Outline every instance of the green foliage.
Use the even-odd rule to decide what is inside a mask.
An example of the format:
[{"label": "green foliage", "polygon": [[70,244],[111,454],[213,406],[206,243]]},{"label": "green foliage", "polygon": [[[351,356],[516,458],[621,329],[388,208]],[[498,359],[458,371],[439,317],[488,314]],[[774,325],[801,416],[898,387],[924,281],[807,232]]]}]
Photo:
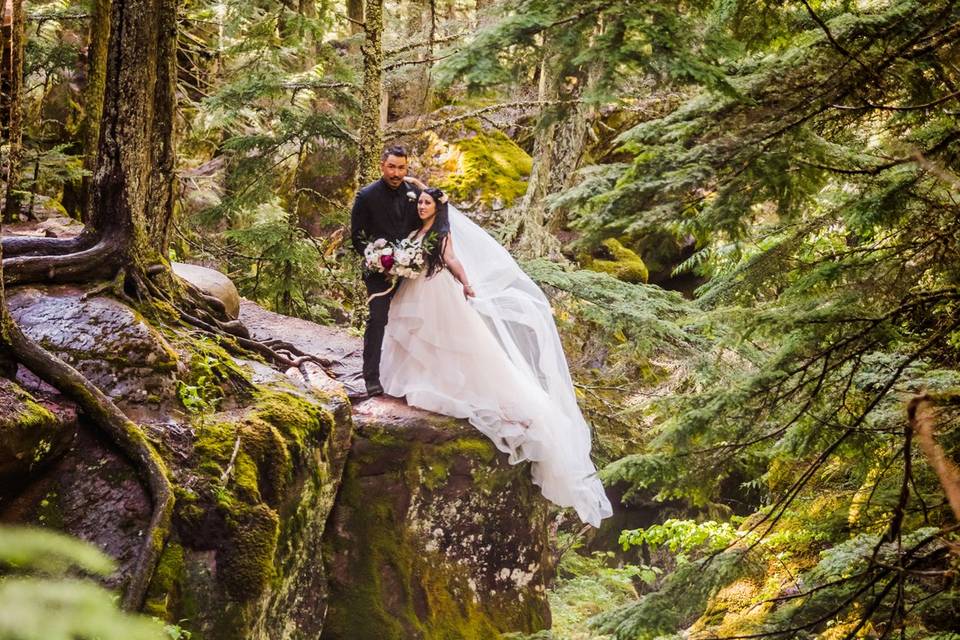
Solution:
[{"label": "green foliage", "polygon": [[638,76],[648,74],[730,90],[718,63],[731,50],[732,42],[720,29],[711,30],[708,38],[701,38],[697,23],[710,13],[712,2],[687,2],[679,12],[677,3],[655,2],[610,4],[594,0],[585,2],[534,0],[523,0],[505,8],[504,15],[491,26],[478,32],[467,47],[461,47],[438,67],[437,76],[440,86],[462,83],[472,91],[499,84],[525,82],[543,55],[544,43],[549,43],[550,51],[568,70],[576,66],[595,67],[601,75],[596,98],[628,85]]},{"label": "green foliage", "polygon": [[205,337],[200,337],[191,344],[191,358],[187,375],[177,379],[177,397],[189,413],[196,416],[202,425],[206,417],[214,413],[225,395],[224,385],[236,384],[235,380],[244,379],[243,374],[236,370],[231,359],[215,341]]},{"label": "green foliage", "polygon": [[[352,285],[357,273],[353,257],[340,255],[341,234],[313,239],[306,226],[332,231],[346,222],[347,192],[326,194],[316,190],[313,164],[317,157],[337,159],[351,154],[354,143],[348,118],[358,109],[352,93],[353,72],[342,62],[334,44],[323,39],[331,31],[334,15],[329,5],[317,5],[314,17],[280,5],[202,2],[191,6],[194,73],[199,84],[210,83],[212,90],[191,92],[191,101],[181,107],[192,124],[183,146],[198,157],[220,156],[225,168],[215,176],[220,185],[197,199],[203,203],[187,220],[188,241],[180,252],[191,258],[213,258],[235,279],[241,294],[279,312],[325,322],[343,318],[343,308],[351,309],[356,301]],[[209,51],[216,51],[216,72],[210,68]],[[353,178],[349,171],[339,179],[348,183]],[[335,176],[340,165],[328,168]]]},{"label": "green foliage", "polygon": [[714,521],[698,522],[686,520],[670,519],[661,524],[651,526],[645,529],[626,530],[621,532],[619,541],[625,550],[635,546],[646,544],[655,549],[659,546],[666,546],[681,564],[688,554],[694,551],[704,551],[712,552],[724,549],[737,539],[735,526],[728,522],[719,523]]},{"label": "green foliage", "polygon": [[148,619],[123,613],[118,609],[114,595],[95,583],[69,575],[73,569],[105,577],[115,569],[114,561],[88,544],[64,535],[41,529],[3,526],[0,530],[0,637],[4,640],[162,640],[165,636],[162,625]]},{"label": "green foliage", "polygon": [[748,566],[738,552],[729,552],[708,560],[702,560],[685,564],[666,577],[658,590],[641,597],[639,601],[597,615],[590,622],[592,628],[597,632],[610,634],[618,640],[649,640],[670,634],[683,627],[683,622],[693,619],[703,611],[709,599],[723,586],[728,584],[748,571]]},{"label": "green foliage", "polygon": [[641,584],[651,588],[656,582],[662,571],[657,567],[617,563],[611,551],[595,552],[588,555],[582,554],[583,541],[573,538],[571,534],[560,534],[557,544],[565,551],[560,559],[557,569],[557,579],[550,593],[553,637],[568,639],[584,639],[597,637],[589,628],[587,620],[596,614],[635,602],[638,596],[636,585]]},{"label": "green foliage", "polygon": [[[944,398],[937,439],[949,457],[960,451],[956,407],[960,360],[955,338],[960,322],[960,232],[956,195],[960,138],[953,102],[959,76],[941,62],[955,53],[955,43],[941,28],[960,17],[953,3],[894,0],[862,6],[844,2],[776,5],[741,2],[716,3],[704,29],[737,39],[724,68],[733,93],[707,84],[689,91],[679,107],[646,119],[618,136],[616,162],[586,168],[579,184],[551,202],[570,212],[588,250],[607,237],[640,237],[667,232],[696,241],[700,250],[678,268],[708,280],[681,312],[663,313],[653,302],[631,294],[630,324],[641,330],[623,335],[665,350],[663,338],[681,330],[698,352],[683,363],[669,392],[616,415],[644,422],[639,446],[603,469],[604,480],[631,486],[627,498],[646,495],[700,507],[735,505],[749,515],[736,531],[731,523],[671,521],[623,534],[626,543],[666,544],[673,568],[656,594],[597,618],[597,630],[625,638],[644,638],[685,629],[712,629],[720,636],[755,633],[819,634],[832,624],[841,638],[868,632],[923,637],[948,630],[945,616],[919,612],[928,601],[950,611],[957,585],[951,576],[944,591],[918,577],[897,579],[882,569],[921,557],[945,576],[953,562],[931,542],[921,549],[911,547],[952,522],[936,478],[904,435],[906,398],[927,389]],[[695,562],[675,562],[677,554],[714,552],[730,543],[754,549],[766,564],[745,597],[722,615],[710,607],[737,574],[720,572],[705,590]],[[781,601],[768,582],[799,574],[799,596]],[[607,300],[592,317],[609,320],[616,298]],[[685,615],[664,615],[672,594]],[[592,288],[577,274],[581,287],[564,287],[580,297]]]}]

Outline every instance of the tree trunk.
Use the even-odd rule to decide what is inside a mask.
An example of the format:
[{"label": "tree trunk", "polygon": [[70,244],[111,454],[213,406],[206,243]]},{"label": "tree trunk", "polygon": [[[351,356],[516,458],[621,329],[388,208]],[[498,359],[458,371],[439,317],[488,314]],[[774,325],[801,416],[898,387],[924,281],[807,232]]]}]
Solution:
[{"label": "tree trunk", "polygon": [[82,178],[79,197],[82,221],[87,223],[90,219],[89,197],[91,178],[96,169],[100,124],[102,118],[110,27],[110,0],[96,0],[93,9],[90,30],[87,67],[87,81],[84,91],[84,120],[81,126],[80,134],[83,151],[83,169],[91,174]]},{"label": "tree trunk", "polygon": [[148,197],[146,217],[147,231],[154,249],[161,257],[166,258],[169,250],[170,228],[173,219],[176,187],[175,172],[175,138],[174,123],[177,105],[176,96],[177,69],[176,62],[177,36],[177,19],[176,0],[164,0],[160,5],[158,19],[157,79],[154,94],[154,125],[152,135],[152,149],[154,154],[150,178],[150,193]]},{"label": "tree trunk", "polygon": [[143,273],[149,265],[161,261],[172,207],[172,141],[164,137],[172,133],[173,103],[172,84],[175,80],[176,0],[113,0],[111,14],[111,26],[107,62],[107,77],[99,139],[97,168],[91,184],[91,222],[101,241],[116,249],[123,265]]},{"label": "tree trunk", "polygon": [[5,53],[3,74],[7,87],[5,105],[6,138],[8,145],[7,163],[4,169],[4,179],[6,183],[6,192],[4,197],[3,220],[8,222],[18,219],[21,208],[21,197],[16,191],[20,181],[23,151],[22,144],[22,89],[24,34],[24,21],[23,0],[6,0],[4,10],[4,24],[9,20],[9,35],[4,44]]},{"label": "tree trunk", "polygon": [[[433,64],[427,62],[401,67],[392,73],[396,77],[402,78],[401,82],[390,82],[392,90],[389,95],[390,105],[390,114],[396,119],[423,113],[424,107],[427,103],[430,73]],[[406,4],[407,9],[401,32],[404,36],[401,42],[405,43],[428,42],[428,46],[409,51],[398,55],[397,61],[414,59],[426,61],[433,57],[432,43],[434,39],[433,0],[409,0]]]},{"label": "tree trunk", "polygon": [[364,20],[364,0],[347,0],[347,14],[349,19],[350,31],[353,35],[360,33],[363,29],[362,24]]},{"label": "tree trunk", "polygon": [[13,0],[0,0],[0,41],[0,132],[3,140],[6,140],[9,115],[10,80],[8,71],[11,64],[11,53],[13,17]]},{"label": "tree trunk", "polygon": [[547,44],[540,74],[539,101],[565,100],[570,103],[545,108],[541,116],[541,124],[535,136],[532,169],[526,193],[519,206],[517,231],[515,235],[515,250],[525,257],[541,257],[559,253],[560,244],[553,232],[558,230],[562,220],[547,210],[546,198],[570,186],[575,171],[582,165],[587,144],[588,113],[585,107],[577,103],[587,82],[587,74],[582,68],[571,72],[557,63]]},{"label": "tree trunk", "polygon": [[383,26],[383,0],[368,0],[365,6],[364,25],[365,39],[362,49],[364,64],[364,80],[362,92],[362,107],[358,161],[358,178],[361,184],[371,182],[379,176],[379,155],[381,151],[382,140],[383,74],[382,68],[383,64],[382,38]]}]

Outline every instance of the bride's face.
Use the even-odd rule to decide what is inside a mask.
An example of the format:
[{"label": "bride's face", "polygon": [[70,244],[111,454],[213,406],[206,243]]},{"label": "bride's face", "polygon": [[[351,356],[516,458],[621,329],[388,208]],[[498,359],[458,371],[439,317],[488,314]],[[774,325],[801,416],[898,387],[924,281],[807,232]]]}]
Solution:
[{"label": "bride's face", "polygon": [[420,196],[418,202],[418,212],[420,219],[424,222],[428,222],[436,215],[436,203],[430,195],[424,192]]}]

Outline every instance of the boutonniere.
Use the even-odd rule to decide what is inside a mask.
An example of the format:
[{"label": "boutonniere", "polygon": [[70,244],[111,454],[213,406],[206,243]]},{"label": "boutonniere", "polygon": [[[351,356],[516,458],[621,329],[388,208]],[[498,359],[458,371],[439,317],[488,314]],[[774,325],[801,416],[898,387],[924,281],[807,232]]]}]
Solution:
[{"label": "boutonniere", "polygon": [[408,200],[413,201],[416,199],[416,195],[414,191],[407,191],[406,194],[406,198],[407,196]]}]

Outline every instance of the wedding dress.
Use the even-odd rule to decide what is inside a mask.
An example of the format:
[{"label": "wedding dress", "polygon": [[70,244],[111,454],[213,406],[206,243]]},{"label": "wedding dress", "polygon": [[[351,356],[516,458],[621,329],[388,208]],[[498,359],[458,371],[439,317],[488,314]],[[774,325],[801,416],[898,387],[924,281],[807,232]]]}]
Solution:
[{"label": "wedding dress", "polygon": [[547,298],[497,241],[450,205],[450,240],[477,297],[466,300],[461,286],[446,268],[431,276],[404,280],[392,301],[382,349],[381,382],[387,395],[406,398],[409,405],[467,420],[509,456],[510,464],[530,460],[532,479],[548,500],[562,507],[573,507],[582,521],[596,526],[613,512],[590,457],[591,433],[578,407],[566,362]]}]

